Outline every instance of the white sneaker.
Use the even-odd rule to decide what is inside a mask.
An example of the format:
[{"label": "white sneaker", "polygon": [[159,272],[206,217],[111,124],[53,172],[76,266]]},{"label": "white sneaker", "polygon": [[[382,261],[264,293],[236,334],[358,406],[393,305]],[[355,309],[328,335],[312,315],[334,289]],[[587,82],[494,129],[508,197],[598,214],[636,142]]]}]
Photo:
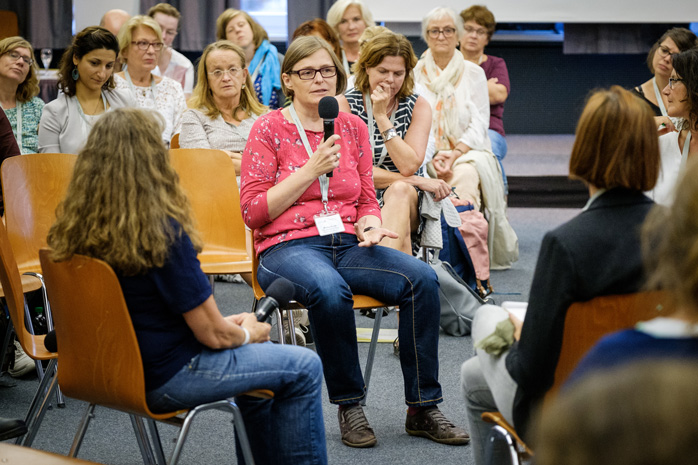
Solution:
[{"label": "white sneaker", "polygon": [[[293,314],[294,323],[296,339],[296,345],[304,347],[306,346],[306,338],[304,333],[300,327],[302,325],[309,326],[308,313],[307,309],[298,309],[296,310],[292,310]],[[288,324],[286,320],[284,320],[284,328],[285,340],[288,345],[292,342],[290,333],[288,330]]]},{"label": "white sneaker", "polygon": [[25,354],[19,342],[15,340],[14,344],[15,346],[15,357],[14,362],[9,369],[8,372],[12,377],[16,378],[21,377],[29,373],[35,369],[35,361]]}]

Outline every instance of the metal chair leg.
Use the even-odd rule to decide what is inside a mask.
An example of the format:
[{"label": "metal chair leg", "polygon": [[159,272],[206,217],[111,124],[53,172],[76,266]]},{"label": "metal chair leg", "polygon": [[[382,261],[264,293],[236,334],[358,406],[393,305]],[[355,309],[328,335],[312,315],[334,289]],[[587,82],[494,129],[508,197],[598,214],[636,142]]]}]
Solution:
[{"label": "metal chair leg", "polygon": [[139,448],[145,465],[157,465],[147,434],[147,432],[143,424],[142,418],[136,415],[129,414]]},{"label": "metal chair leg", "polygon": [[148,418],[144,418],[145,421],[148,427],[153,445],[156,460],[159,465],[167,465],[167,462],[165,458],[159,433],[157,428],[157,424],[155,420]]},{"label": "metal chair leg", "polygon": [[297,343],[295,331],[295,326],[293,314],[293,310],[287,309],[285,311],[287,318],[288,328],[290,339],[292,345],[297,345]]},{"label": "metal chair leg", "polygon": [[278,343],[283,345],[284,343],[285,345],[285,339],[283,329],[283,321],[281,311],[277,309],[273,311],[276,318],[277,324],[277,331],[279,340]]},{"label": "metal chair leg", "polygon": [[383,309],[379,308],[376,312],[369,350],[365,369],[364,378],[366,389],[366,393],[360,403],[364,406],[366,405],[368,389],[369,387],[373,364],[380,330],[380,326],[383,314]]},{"label": "metal chair leg", "polygon": [[49,400],[58,385],[57,372],[57,359],[52,359],[47,367],[46,374],[41,380],[31,404],[25,420],[27,428],[27,432],[24,436],[17,439],[15,444],[20,444],[30,448],[40,426],[46,411],[49,406]]},{"label": "metal chair leg", "polygon": [[94,411],[97,404],[90,404],[87,409],[85,414],[79,426],[69,453],[68,456],[73,458],[77,456],[86,432],[90,422],[93,417],[94,419]]}]

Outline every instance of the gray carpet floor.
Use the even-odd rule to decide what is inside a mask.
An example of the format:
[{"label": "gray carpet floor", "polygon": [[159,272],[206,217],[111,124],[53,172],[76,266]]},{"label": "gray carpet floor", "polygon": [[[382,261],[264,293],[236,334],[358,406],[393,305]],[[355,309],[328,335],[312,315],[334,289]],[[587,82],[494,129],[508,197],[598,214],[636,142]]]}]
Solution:
[{"label": "gray carpet floor", "polygon": [[[383,343],[378,346],[365,412],[379,439],[376,448],[362,450],[348,448],[341,443],[335,407],[328,403],[325,392],[324,411],[329,464],[436,464],[473,464],[469,445],[460,447],[440,445],[427,440],[408,436],[404,430],[405,408],[399,362],[392,352],[392,344]],[[509,220],[519,236],[520,259],[510,270],[492,272],[491,278],[497,303],[507,300],[526,301],[541,240],[545,232],[568,220],[579,212],[574,209],[512,209],[508,211]],[[142,463],[127,414],[98,408],[80,452],[80,458],[113,465]],[[228,417],[216,412],[201,414],[194,424],[180,464],[214,464],[235,463],[232,427]],[[440,375],[445,401],[439,406],[448,418],[461,426],[466,427],[465,410],[459,387],[459,371],[461,363],[473,355],[471,337],[455,338],[442,333],[439,340]],[[535,174],[564,174],[571,144],[570,136],[552,136],[550,149],[542,156],[535,153],[547,142],[539,137],[535,140],[529,136],[511,136],[509,157],[504,161],[508,174],[525,175],[531,160],[541,159]],[[33,447],[63,454],[69,451],[73,436],[86,407],[85,403],[68,398],[64,409],[53,408],[46,415]],[[38,383],[35,376],[14,380],[4,375],[3,380],[16,386],[0,388],[0,417],[24,417]],[[236,313],[250,309],[253,296],[250,288],[243,284],[216,283],[215,298],[224,313]],[[172,450],[176,430],[163,425],[160,429],[166,453]],[[395,314],[391,314],[383,320],[383,328],[396,328]],[[370,328],[373,321],[357,314],[357,326]],[[366,360],[368,344],[359,343],[361,362]]]}]

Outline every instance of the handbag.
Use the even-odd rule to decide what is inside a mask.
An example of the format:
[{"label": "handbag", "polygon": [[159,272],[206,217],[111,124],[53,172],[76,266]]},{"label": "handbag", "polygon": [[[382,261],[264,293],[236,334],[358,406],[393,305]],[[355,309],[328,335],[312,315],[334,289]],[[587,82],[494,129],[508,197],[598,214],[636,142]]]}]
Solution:
[{"label": "handbag", "polygon": [[437,258],[433,258],[430,265],[437,275],[439,281],[440,313],[440,325],[446,334],[454,336],[465,336],[470,334],[472,322],[476,312],[482,305],[495,303],[491,298],[484,299],[463,280],[448,262],[443,262]]}]

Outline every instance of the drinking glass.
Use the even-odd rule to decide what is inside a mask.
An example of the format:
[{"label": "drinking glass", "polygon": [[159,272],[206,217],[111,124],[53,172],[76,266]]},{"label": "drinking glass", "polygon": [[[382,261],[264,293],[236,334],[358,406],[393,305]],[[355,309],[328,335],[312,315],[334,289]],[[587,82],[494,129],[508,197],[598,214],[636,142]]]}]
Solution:
[{"label": "drinking glass", "polygon": [[41,60],[45,69],[48,70],[52,60],[53,55],[52,50],[53,49],[48,48],[45,48],[41,49]]}]

